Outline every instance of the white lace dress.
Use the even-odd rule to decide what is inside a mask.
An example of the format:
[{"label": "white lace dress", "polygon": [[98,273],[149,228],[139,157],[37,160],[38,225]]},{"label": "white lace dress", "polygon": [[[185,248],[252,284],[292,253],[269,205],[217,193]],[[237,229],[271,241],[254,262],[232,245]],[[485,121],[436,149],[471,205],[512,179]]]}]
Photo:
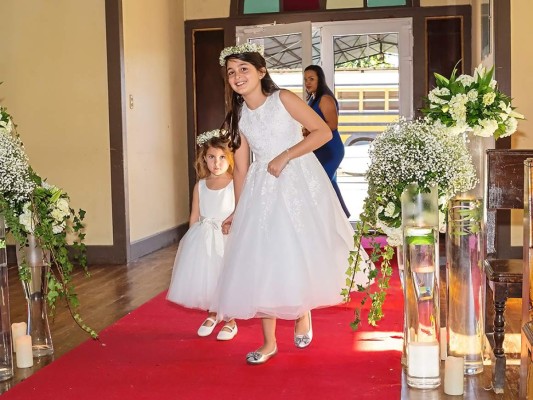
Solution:
[{"label": "white lace dress", "polygon": [[348,254],[353,248],[353,230],[344,213],[327,175],[314,154],[310,153],[291,160],[277,179],[267,172],[267,164],[280,153],[302,140],[301,127],[286,110],[279,97],[279,92],[275,92],[257,109],[249,110],[244,102],[239,126],[255,155],[255,161],[250,166],[235,213],[227,245],[214,308],[225,319],[233,318],[244,319],[255,317],[270,316],[285,319],[295,319],[311,309],[338,304],[342,299],[340,293],[345,284]]},{"label": "white lace dress", "polygon": [[167,296],[168,300],[190,308],[196,308],[204,310],[210,310],[222,265],[226,236],[221,233],[221,222],[233,212],[235,206],[233,180],[225,188],[218,190],[212,190],[207,187],[205,179],[199,181],[198,186],[200,215],[200,220],[192,225],[182,239],[176,255],[172,277]]}]

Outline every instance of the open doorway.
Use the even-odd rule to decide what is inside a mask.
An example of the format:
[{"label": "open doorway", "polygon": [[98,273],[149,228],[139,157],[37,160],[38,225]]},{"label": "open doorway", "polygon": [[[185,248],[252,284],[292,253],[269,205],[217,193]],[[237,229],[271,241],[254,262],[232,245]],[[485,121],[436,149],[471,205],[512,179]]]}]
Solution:
[{"label": "open doorway", "polygon": [[339,104],[339,120],[338,129],[345,146],[345,157],[337,172],[337,179],[341,192],[351,214],[350,221],[358,220],[368,188],[365,175],[369,162],[368,150],[373,139],[391,123],[403,116],[409,119],[413,116],[412,18],[332,22],[317,24],[305,22],[295,24],[237,27],[237,43],[250,42],[261,44],[265,49],[265,57],[270,74],[279,86],[293,91],[304,99],[306,95],[303,84],[303,70],[310,64],[322,65],[328,85],[334,92]]}]

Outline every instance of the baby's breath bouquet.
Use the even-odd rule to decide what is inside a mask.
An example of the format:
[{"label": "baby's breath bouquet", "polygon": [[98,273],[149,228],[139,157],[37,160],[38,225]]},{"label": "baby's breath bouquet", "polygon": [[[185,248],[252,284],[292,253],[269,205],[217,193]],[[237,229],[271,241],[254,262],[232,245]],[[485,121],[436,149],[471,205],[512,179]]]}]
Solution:
[{"label": "baby's breath bouquet", "polygon": [[488,137],[492,136],[496,139],[508,136],[515,132],[517,128],[517,119],[524,119],[523,115],[515,112],[511,104],[511,99],[497,88],[497,82],[493,79],[494,69],[487,69],[480,65],[475,70],[473,76],[464,74],[457,76],[457,68],[454,69],[449,79],[435,72],[437,87],[430,91],[426,100],[427,106],[421,111],[438,126],[445,126],[457,134],[468,131],[477,136]]},{"label": "baby's breath bouquet", "polygon": [[[414,183],[418,185],[421,191],[428,191],[437,185],[439,196],[439,209],[443,212],[440,219],[443,226],[445,209],[448,199],[457,193],[470,190],[477,181],[475,170],[465,142],[457,139],[456,135],[445,127],[434,126],[427,120],[408,121],[401,118],[397,123],[391,125],[372,142],[370,149],[370,165],[367,171],[368,191],[354,237],[357,250],[353,252],[349,272],[350,289],[358,260],[358,251],[361,245],[361,238],[384,233],[387,237],[388,246],[382,249],[377,243],[373,248],[372,261],[381,261],[381,271],[377,271],[371,264],[366,266],[369,279],[378,279],[376,292],[370,292],[372,287],[357,289],[361,291],[366,291],[372,302],[368,318],[369,323],[373,324],[382,317],[381,309],[391,271],[390,263],[393,253],[392,246],[402,245],[401,217],[401,195],[407,185]],[[355,324],[359,324],[359,315],[357,311]],[[345,295],[350,292],[346,290]]]},{"label": "baby's breath bouquet", "polygon": [[[83,210],[76,211],[70,207],[68,194],[59,188],[49,184],[32,170],[23,146],[11,117],[5,108],[0,108],[0,213],[4,216],[8,230],[22,249],[28,244],[28,238],[32,235],[37,243],[49,256],[50,269],[47,275],[47,301],[53,314],[57,298],[64,299],[69,310],[76,323],[93,337],[97,337],[96,332],[84,324],[77,310],[79,304],[72,280],[74,266],[69,255],[69,246],[73,249],[74,261],[86,271],[86,255],[82,220],[85,214]],[[22,259],[18,259],[20,279],[26,282],[30,280],[30,268],[24,252],[20,252]],[[68,244],[67,235],[73,235],[73,246]]]}]

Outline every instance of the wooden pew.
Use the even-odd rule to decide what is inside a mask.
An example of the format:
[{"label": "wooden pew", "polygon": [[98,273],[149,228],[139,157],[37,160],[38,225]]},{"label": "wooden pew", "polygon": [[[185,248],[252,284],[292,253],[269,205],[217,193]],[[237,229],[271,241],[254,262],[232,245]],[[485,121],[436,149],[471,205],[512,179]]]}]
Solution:
[{"label": "wooden pew", "polygon": [[524,207],[523,258],[522,314],[522,321],[523,325],[521,333],[521,353],[520,374],[519,393],[521,399],[533,398],[533,371],[532,367],[533,345],[533,286],[531,281],[533,277],[533,270],[532,266],[533,258],[533,158],[528,158],[524,164]]},{"label": "wooden pew", "polygon": [[520,252],[517,257],[510,251],[510,234],[497,235],[502,228],[499,217],[507,210],[524,209],[524,161],[528,158],[533,158],[533,150],[490,149],[486,151],[487,156],[486,171],[487,192],[486,200],[486,254],[484,262],[484,266],[487,279],[487,304],[485,316],[485,331],[493,350],[494,356],[492,385],[495,393],[503,393],[505,379],[506,359],[503,345],[505,334],[505,321],[504,314],[507,298],[522,298],[523,266]]}]

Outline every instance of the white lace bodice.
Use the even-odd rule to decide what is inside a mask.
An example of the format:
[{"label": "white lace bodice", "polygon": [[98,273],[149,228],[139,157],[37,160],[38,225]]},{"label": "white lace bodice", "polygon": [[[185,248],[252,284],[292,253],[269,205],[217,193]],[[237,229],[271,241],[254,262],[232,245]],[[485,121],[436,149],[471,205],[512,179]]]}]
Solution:
[{"label": "white lace bodice", "polygon": [[301,141],[303,138],[300,124],[295,120],[291,116],[285,108],[279,97],[280,91],[276,91],[268,97],[263,104],[254,110],[250,110],[244,102],[241,117],[239,123],[240,130],[246,138],[254,155],[257,162],[268,162],[288,148]]}]

